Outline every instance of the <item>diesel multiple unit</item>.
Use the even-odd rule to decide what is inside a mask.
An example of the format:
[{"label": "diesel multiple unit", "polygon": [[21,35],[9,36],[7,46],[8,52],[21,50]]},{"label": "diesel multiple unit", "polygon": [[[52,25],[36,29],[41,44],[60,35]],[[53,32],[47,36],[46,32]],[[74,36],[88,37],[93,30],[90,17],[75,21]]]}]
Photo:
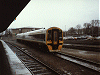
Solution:
[{"label": "diesel multiple unit", "polygon": [[53,52],[57,52],[61,50],[63,43],[63,33],[61,29],[57,27],[53,27],[46,29],[42,29],[28,32],[15,35],[17,36],[17,41],[19,42],[28,43],[26,44],[30,45],[34,47],[37,47],[45,51]]}]

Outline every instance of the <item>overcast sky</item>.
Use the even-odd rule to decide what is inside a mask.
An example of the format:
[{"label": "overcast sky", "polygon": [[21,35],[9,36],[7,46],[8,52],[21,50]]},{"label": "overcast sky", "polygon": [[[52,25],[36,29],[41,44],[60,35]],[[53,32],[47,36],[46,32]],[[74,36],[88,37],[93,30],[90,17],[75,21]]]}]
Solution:
[{"label": "overcast sky", "polygon": [[66,26],[66,30],[67,30],[71,27],[76,27],[76,25],[80,24],[83,28],[83,24],[86,23],[90,23],[92,19],[93,20],[98,20],[100,16],[99,15],[99,0],[31,0],[18,16],[17,16],[15,21],[13,21],[9,27],[9,28],[13,28],[28,27],[45,27],[46,29],[50,27],[55,26],[60,28],[64,30],[65,30],[65,24]]}]

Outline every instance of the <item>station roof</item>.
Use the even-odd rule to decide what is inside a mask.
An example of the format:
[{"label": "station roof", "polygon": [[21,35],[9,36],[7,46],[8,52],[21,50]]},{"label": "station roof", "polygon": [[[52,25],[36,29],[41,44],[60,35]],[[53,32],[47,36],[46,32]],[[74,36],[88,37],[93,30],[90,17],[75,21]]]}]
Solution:
[{"label": "station roof", "polygon": [[2,0],[0,1],[1,5],[1,18],[0,16],[1,20],[0,24],[1,28],[0,26],[0,32],[2,32],[8,28],[8,26],[13,22],[11,21],[15,21],[14,20],[17,16],[28,3],[30,0]]}]

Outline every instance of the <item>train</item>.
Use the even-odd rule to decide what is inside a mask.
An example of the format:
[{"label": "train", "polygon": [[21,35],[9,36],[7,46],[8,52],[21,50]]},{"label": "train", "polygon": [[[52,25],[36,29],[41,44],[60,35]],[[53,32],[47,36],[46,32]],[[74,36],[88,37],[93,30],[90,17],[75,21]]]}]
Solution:
[{"label": "train", "polygon": [[43,51],[52,52],[57,52],[61,51],[61,49],[63,45],[63,33],[62,29],[61,29],[57,27],[51,27],[47,29],[41,29],[37,30],[24,33],[17,34],[16,37],[18,38],[16,38],[18,42],[22,42],[28,44],[26,45],[31,45],[31,46],[39,48],[43,50]]}]

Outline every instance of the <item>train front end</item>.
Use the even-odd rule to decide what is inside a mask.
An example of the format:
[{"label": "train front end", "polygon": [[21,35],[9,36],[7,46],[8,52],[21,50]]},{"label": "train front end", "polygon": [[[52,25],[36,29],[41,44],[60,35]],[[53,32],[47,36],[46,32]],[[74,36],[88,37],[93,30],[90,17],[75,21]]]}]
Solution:
[{"label": "train front end", "polygon": [[61,50],[63,43],[63,32],[60,28],[54,27],[50,27],[52,28],[47,29],[46,36],[46,44],[49,50],[49,52],[57,52]]}]

